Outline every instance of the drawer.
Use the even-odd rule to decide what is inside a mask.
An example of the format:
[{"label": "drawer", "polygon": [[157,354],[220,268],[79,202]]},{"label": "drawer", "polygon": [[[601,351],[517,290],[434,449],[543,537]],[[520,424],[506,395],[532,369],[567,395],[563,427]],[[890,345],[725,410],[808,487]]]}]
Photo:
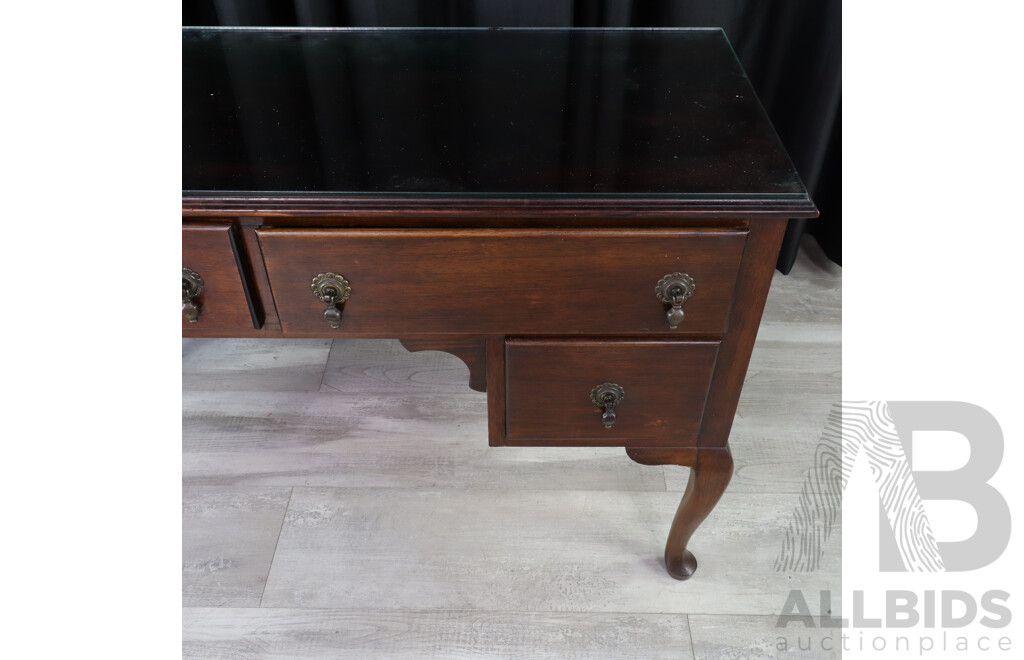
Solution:
[{"label": "drawer", "polygon": [[[194,323],[190,322],[183,313],[182,329],[249,330],[261,327],[262,319],[244,273],[243,261],[234,232],[230,224],[205,224],[191,224],[182,226],[182,254],[183,266],[198,275],[202,283],[201,291],[193,301],[198,307],[198,314]],[[183,270],[183,282],[187,276]]]},{"label": "drawer", "polygon": [[[720,343],[712,341],[574,340],[511,339],[506,342],[506,445],[658,446],[662,445],[683,446],[695,444]],[[620,387],[624,396],[614,409],[615,419],[608,429],[603,422],[603,408],[592,401],[592,391],[607,382]]]},{"label": "drawer", "polygon": [[[720,334],[726,330],[746,232],[741,230],[594,230],[486,229],[464,230],[394,229],[381,230],[265,228],[257,231],[284,332],[331,332],[324,318],[325,305],[312,294],[311,283],[317,274],[330,272],[345,278],[351,290],[336,333],[393,336],[459,332],[465,334],[561,334],[687,333]],[[665,316],[669,307],[654,294],[659,280],[678,271],[692,276],[696,288],[683,305],[684,321],[673,331]]]}]

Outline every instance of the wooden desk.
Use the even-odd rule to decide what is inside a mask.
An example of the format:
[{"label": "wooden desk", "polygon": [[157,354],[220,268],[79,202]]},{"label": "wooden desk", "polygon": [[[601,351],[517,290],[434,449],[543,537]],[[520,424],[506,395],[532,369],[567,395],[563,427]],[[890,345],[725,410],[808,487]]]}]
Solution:
[{"label": "wooden desk", "polygon": [[215,337],[398,337],[409,350],[447,350],[469,365],[471,388],[487,392],[491,446],[622,446],[639,463],[686,465],[694,471],[668,535],[665,556],[667,571],[679,580],[692,576],[697,564],[686,543],[722,495],[733,472],[728,437],[787,219],[817,214],[721,30],[319,30],[185,29],[183,37],[183,335]]}]

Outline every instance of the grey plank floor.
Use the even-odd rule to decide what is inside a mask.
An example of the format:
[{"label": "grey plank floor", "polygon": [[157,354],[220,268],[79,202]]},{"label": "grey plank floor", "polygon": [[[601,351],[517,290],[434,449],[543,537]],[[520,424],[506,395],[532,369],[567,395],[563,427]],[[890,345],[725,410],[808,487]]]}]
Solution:
[{"label": "grey plank floor", "polygon": [[690,544],[701,566],[693,580],[679,583],[666,576],[660,557],[667,528],[689,474],[685,468],[639,466],[617,448],[554,449],[487,448],[485,395],[467,389],[468,369],[454,356],[433,352],[408,353],[394,340],[183,340],[183,656],[198,658],[838,658],[818,634],[773,627],[790,589],[801,589],[814,604],[821,589],[840,594],[840,538],[834,535],[817,572],[781,573],[772,569],[830,407],[841,397],[841,269],[825,260],[812,242],[807,244],[790,276],[776,274],[731,438],[737,468],[731,487]]}]

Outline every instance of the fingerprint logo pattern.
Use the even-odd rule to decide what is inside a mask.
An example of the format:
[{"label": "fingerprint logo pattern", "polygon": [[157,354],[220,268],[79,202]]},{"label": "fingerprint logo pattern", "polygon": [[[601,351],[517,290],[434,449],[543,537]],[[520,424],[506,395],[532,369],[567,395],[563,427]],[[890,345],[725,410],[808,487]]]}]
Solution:
[{"label": "fingerprint logo pattern", "polygon": [[844,402],[833,406],[816,452],[814,467],[808,475],[774,566],[777,571],[814,571],[820,564],[824,547],[840,517],[843,492],[859,454],[865,456],[884,511],[893,531],[897,548],[906,570],[913,572],[935,572],[944,570],[943,562],[899,436],[885,401],[869,402]]},{"label": "fingerprint logo pattern", "polygon": [[819,567],[825,545],[839,520],[842,503],[842,492],[846,482],[842,461],[842,410],[840,404],[834,404],[831,410],[823,433],[815,452],[814,466],[806,478],[798,504],[793,513],[793,519],[784,536],[781,550],[775,562],[774,569],[781,572],[807,572],[815,570]]}]

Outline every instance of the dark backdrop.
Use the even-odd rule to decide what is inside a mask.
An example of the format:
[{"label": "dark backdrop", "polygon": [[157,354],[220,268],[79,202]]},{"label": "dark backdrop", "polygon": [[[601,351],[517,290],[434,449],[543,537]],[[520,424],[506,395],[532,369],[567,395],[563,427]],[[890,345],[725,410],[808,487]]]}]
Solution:
[{"label": "dark backdrop", "polygon": [[814,201],[822,213],[818,220],[791,220],[777,265],[783,273],[790,272],[803,234],[811,233],[832,260],[841,263],[841,188],[840,184],[841,112],[841,0],[183,0],[183,25],[432,27],[723,27]]}]

